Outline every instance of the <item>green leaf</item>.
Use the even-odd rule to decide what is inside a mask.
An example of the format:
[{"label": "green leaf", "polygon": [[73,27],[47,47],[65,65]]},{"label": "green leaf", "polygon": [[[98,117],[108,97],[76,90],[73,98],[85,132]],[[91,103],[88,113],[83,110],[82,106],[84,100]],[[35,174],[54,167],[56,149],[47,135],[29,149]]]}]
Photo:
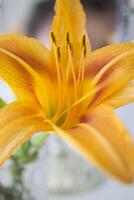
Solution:
[{"label": "green leaf", "polygon": [[5,101],[0,98],[0,108],[2,108],[7,105]]},{"label": "green leaf", "polygon": [[36,138],[32,140],[33,145],[38,147],[42,145],[45,140],[46,140],[49,135],[47,132],[43,132],[45,133],[42,133]]}]

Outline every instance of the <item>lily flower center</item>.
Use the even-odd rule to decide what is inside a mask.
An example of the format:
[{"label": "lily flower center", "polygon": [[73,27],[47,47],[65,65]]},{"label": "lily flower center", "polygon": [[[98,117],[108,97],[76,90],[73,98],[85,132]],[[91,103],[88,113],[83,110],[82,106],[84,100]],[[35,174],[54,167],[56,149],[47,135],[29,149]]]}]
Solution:
[{"label": "lily flower center", "polygon": [[62,127],[69,127],[76,123],[77,122],[79,117],[85,110],[88,106],[86,103],[83,110],[81,105],[84,101],[85,104],[85,98],[89,103],[89,98],[92,94],[85,94],[85,83],[84,75],[85,71],[85,61],[87,49],[86,48],[86,37],[87,36],[83,35],[81,45],[81,51],[79,60],[77,62],[78,67],[76,67],[76,61],[74,58],[74,49],[70,39],[70,35],[68,32],[66,35],[66,50],[63,52],[66,52],[66,56],[67,58],[65,62],[61,61],[63,55],[61,49],[57,44],[55,36],[53,32],[51,32],[52,49],[53,51],[54,56],[57,80],[58,90],[57,94],[58,96],[58,102],[56,112],[51,120]]}]

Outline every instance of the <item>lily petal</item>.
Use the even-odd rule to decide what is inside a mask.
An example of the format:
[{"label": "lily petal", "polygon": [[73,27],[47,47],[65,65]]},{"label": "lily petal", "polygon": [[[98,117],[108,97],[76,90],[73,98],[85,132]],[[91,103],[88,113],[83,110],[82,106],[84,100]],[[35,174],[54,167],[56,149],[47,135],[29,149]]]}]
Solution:
[{"label": "lily petal", "polygon": [[[56,75],[53,73],[54,71],[50,69],[49,63],[50,61],[50,52],[37,40],[33,38],[28,37],[19,35],[4,35],[0,36],[0,49],[6,52],[17,61],[21,66],[15,71],[19,71],[19,73],[17,72],[13,72],[12,70],[12,75],[9,79],[10,84],[8,85],[12,86],[13,85],[13,90],[17,91],[17,97],[18,95],[18,89],[20,89],[23,87],[23,91],[19,91],[19,96],[23,97],[27,97],[30,95],[24,92],[25,88],[23,86],[23,81],[24,83],[27,87],[33,87],[37,91],[32,91],[32,93],[36,93],[36,95],[39,101],[43,107],[50,116],[50,110],[48,110],[48,107],[51,107],[53,111],[54,110],[56,109],[57,104],[57,97],[56,88],[55,90],[56,96],[54,101],[52,97],[53,86],[56,85],[55,88],[57,87],[56,79]],[[16,82],[15,78],[17,77],[19,80],[19,77],[21,77],[22,83],[22,85]],[[32,77],[32,78],[26,75],[27,73],[24,72],[23,67],[27,71],[29,72]],[[14,66],[11,67],[10,64],[8,67],[11,71]],[[2,62],[6,65],[6,61],[3,60]],[[18,73],[18,75],[13,75],[13,73]],[[37,82],[34,85],[33,82]],[[24,81],[23,80],[23,79],[28,79]],[[16,86],[14,86],[15,83]],[[5,74],[7,77],[6,73]],[[9,75],[10,76],[11,72]],[[36,89],[35,87],[36,84]]]},{"label": "lily petal", "polygon": [[88,63],[85,70],[85,76],[87,77],[91,77],[91,78],[95,76],[102,68],[115,58],[120,55],[130,50],[133,50],[134,48],[134,42],[127,42],[129,43],[116,44],[110,45],[96,50],[91,53],[90,56]]},{"label": "lily petal", "polygon": [[49,97],[47,92],[50,90],[47,90],[50,85],[44,83],[47,83],[47,77],[45,82],[36,71],[27,63],[19,57],[4,49],[0,48],[0,59],[1,57],[0,66],[0,75],[3,80],[7,82],[7,83],[12,89],[15,93],[17,97],[21,100],[30,99],[34,99],[34,100],[39,102],[40,104],[44,109],[46,114],[50,113],[50,109],[48,97]]},{"label": "lily petal", "polygon": [[32,101],[28,107],[26,103],[27,102],[16,102],[7,106],[0,110],[0,120],[1,118],[0,125],[0,165],[2,165],[10,156],[17,147],[32,136],[33,134],[43,130],[45,130],[46,126],[45,125],[44,119],[41,115],[38,109],[38,111],[37,111],[34,103]]},{"label": "lily petal", "polygon": [[81,123],[75,127],[71,129],[67,130],[62,130],[55,126],[53,126],[57,132],[61,137],[80,150],[87,158],[91,160],[97,165],[101,168],[105,170],[113,176],[118,179],[124,182],[130,183],[134,181],[134,145],[131,138],[128,134],[126,129],[114,113],[112,108],[104,105],[102,105],[94,110],[93,112],[86,116],[81,119]]},{"label": "lily petal", "polygon": [[33,38],[28,37],[19,35],[1,35],[0,38],[0,48],[4,49],[19,57],[31,66],[36,71],[40,74],[46,73],[44,74],[48,75],[52,75],[51,74],[49,70],[49,51],[37,40]]},{"label": "lily petal", "polygon": [[14,59],[10,56],[8,55],[0,49],[0,76],[11,88],[14,91],[18,98],[22,99],[26,98],[28,99],[32,99],[33,97],[33,79],[31,75]]},{"label": "lily petal", "polygon": [[134,83],[132,82],[130,82],[126,88],[121,90],[114,93],[105,100],[105,104],[111,105],[112,107],[117,108],[133,102],[134,102]]},{"label": "lily petal", "polygon": [[[88,56],[90,53],[90,43],[87,36],[86,27],[86,19],[84,11],[80,2],[80,0],[57,0],[56,2],[55,9],[56,15],[54,19],[52,30],[56,39],[57,44],[58,48],[59,46],[61,51],[61,56],[63,55],[64,57],[67,53],[67,42],[69,42],[72,47],[74,57],[76,57],[76,60],[79,60],[80,55],[82,46],[83,37],[84,35],[86,40],[85,43],[87,54]],[[67,37],[67,34],[69,34],[69,37]]]},{"label": "lily petal", "polygon": [[111,61],[100,70],[96,75],[94,79],[95,84],[98,85],[103,85],[103,86],[97,93],[93,100],[90,104],[89,106],[94,105],[94,106],[99,104],[103,102],[113,94],[117,92],[119,92],[127,87],[128,83],[134,79],[134,49],[132,50],[130,50],[118,56]]}]

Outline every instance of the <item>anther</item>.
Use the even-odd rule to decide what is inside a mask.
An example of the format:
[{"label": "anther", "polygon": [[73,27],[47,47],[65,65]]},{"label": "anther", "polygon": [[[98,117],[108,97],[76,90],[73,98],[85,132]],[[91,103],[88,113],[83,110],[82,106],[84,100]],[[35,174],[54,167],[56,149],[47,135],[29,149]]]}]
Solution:
[{"label": "anther", "polygon": [[60,47],[57,48],[58,59],[60,59],[61,56],[60,51]]},{"label": "anther", "polygon": [[86,37],[87,36],[83,35],[83,40],[82,45],[84,49],[84,56],[86,57],[87,50],[86,47]]},{"label": "anther", "polygon": [[69,33],[67,31],[67,49],[69,46],[70,50],[72,50],[72,46],[70,40]]},{"label": "anther", "polygon": [[51,34],[51,36],[53,43],[57,44],[56,43],[56,40],[53,32],[49,33]]}]

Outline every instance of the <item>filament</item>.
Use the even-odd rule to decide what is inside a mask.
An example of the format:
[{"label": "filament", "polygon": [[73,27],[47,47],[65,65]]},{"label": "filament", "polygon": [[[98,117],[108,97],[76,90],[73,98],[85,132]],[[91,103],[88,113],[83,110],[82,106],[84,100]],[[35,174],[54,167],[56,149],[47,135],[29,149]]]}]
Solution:
[{"label": "filament", "polygon": [[80,98],[66,109],[65,109],[63,113],[61,113],[60,118],[65,114],[69,111],[67,110],[69,110],[74,107],[81,103],[88,98],[93,95],[104,87],[104,84],[99,85],[98,87],[95,87],[97,88],[89,92],[85,95]]},{"label": "filament", "polygon": [[84,73],[85,67],[84,69],[85,63],[85,58],[87,53],[86,42],[86,37],[87,36],[83,35],[82,43],[82,47],[80,59],[80,63],[78,73],[77,85],[79,86],[79,84],[82,84],[84,80]]},{"label": "filament", "polygon": [[61,98],[62,84],[61,85],[62,81],[62,76],[61,76],[63,72],[62,72],[59,61],[60,59],[60,49],[61,48],[57,47],[56,40],[54,36],[54,34],[55,33],[51,32],[51,36],[53,44],[54,56],[55,56],[56,68],[57,73],[58,85],[58,89],[59,93],[58,96],[59,100],[58,103],[59,101],[58,106],[58,110],[60,108],[61,102],[62,101]]},{"label": "filament", "polygon": [[83,82],[84,78],[84,66],[85,62],[84,55],[84,48],[83,48],[81,53],[80,64],[79,70],[78,73],[77,85],[78,85]]}]

